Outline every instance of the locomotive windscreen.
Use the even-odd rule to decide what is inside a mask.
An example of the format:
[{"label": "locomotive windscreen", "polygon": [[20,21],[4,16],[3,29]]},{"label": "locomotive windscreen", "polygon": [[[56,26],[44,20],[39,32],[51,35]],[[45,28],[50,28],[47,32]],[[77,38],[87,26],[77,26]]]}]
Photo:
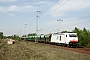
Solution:
[{"label": "locomotive windscreen", "polygon": [[69,37],[77,37],[77,34],[69,34]]}]

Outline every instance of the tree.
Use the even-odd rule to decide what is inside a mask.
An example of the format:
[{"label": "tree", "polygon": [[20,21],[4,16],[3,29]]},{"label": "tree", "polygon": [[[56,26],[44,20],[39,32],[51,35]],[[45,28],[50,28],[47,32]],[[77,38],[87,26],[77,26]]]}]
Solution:
[{"label": "tree", "polygon": [[83,37],[84,45],[87,46],[87,45],[90,41],[90,32],[84,28],[83,29],[82,35]]},{"label": "tree", "polygon": [[65,30],[60,33],[62,33],[69,32]]},{"label": "tree", "polygon": [[36,33],[31,33],[33,34],[28,34],[28,36],[36,36]]},{"label": "tree", "polygon": [[19,36],[15,35],[11,35],[13,36],[7,36],[7,38],[14,39],[15,40],[19,40],[20,39]]},{"label": "tree", "polygon": [[76,27],[75,28],[73,31],[73,32],[77,33],[79,42],[79,45],[82,46],[90,47],[90,34],[89,30],[88,30],[85,28],[82,29],[84,30],[81,30]]},{"label": "tree", "polygon": [[3,37],[3,32],[0,32],[0,38],[2,41]]},{"label": "tree", "polygon": [[19,36],[15,35],[13,35],[13,39],[18,40],[19,40]]}]

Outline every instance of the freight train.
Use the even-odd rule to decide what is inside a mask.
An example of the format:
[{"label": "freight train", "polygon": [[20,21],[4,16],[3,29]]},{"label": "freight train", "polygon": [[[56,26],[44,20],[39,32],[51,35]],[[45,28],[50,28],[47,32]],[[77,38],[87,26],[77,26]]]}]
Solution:
[{"label": "freight train", "polygon": [[25,40],[23,39],[36,42],[40,42],[47,43],[60,45],[72,47],[77,47],[78,45],[78,38],[77,33],[68,32],[66,33],[57,33],[47,34],[43,35],[45,34],[42,35],[34,36],[23,37],[20,39]]}]

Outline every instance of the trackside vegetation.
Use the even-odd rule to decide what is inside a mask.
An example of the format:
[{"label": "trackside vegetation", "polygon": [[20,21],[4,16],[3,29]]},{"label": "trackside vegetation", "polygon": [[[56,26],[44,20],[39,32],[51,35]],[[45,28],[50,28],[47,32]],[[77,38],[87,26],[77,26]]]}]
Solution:
[{"label": "trackside vegetation", "polygon": [[[79,45],[79,46],[90,47],[90,31],[85,28],[82,29],[82,30],[76,27],[71,31],[77,33],[79,42],[78,41]],[[20,40],[20,37],[16,35],[8,36],[7,37],[3,35],[3,32],[0,32],[0,39],[1,41],[4,37],[4,40],[6,38],[10,38],[16,40]],[[33,34],[28,34],[28,36],[35,36],[37,34],[35,33],[31,33]],[[64,32],[69,32],[67,31],[61,31]]]},{"label": "trackside vegetation", "polygon": [[4,39],[3,39],[0,44],[0,60],[90,60],[90,55],[86,54],[84,54],[80,53],[67,50],[61,49],[62,48],[57,48],[54,46],[49,46],[45,44],[41,44],[39,43],[37,44],[33,42],[27,41],[17,41],[16,39],[15,44],[9,45],[11,44],[6,44],[6,40]]},{"label": "trackside vegetation", "polygon": [[4,39],[3,38],[3,32],[0,32],[0,40]]},{"label": "trackside vegetation", "polygon": [[79,45],[81,46],[90,47],[90,31],[85,28],[82,29],[82,30],[76,27],[75,28],[72,32],[73,32],[77,33],[79,41]]}]

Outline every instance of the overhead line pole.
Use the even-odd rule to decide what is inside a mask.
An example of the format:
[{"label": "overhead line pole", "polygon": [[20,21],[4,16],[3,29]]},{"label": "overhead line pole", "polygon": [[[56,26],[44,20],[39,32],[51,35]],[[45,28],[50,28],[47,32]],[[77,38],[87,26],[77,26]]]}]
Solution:
[{"label": "overhead line pole", "polygon": [[26,35],[26,26],[29,24],[25,24],[24,29],[24,40],[27,40],[25,39]]},{"label": "overhead line pole", "polygon": [[59,19],[58,21],[57,19],[58,25],[58,33],[60,31],[59,28],[59,22],[63,22],[63,20]]},{"label": "overhead line pole", "polygon": [[22,36],[21,35],[21,33],[22,29],[20,29],[20,41]]},{"label": "overhead line pole", "polygon": [[38,41],[38,16],[39,18],[38,13],[43,13],[41,11],[37,11],[36,20],[36,32],[35,43],[39,42]]}]

